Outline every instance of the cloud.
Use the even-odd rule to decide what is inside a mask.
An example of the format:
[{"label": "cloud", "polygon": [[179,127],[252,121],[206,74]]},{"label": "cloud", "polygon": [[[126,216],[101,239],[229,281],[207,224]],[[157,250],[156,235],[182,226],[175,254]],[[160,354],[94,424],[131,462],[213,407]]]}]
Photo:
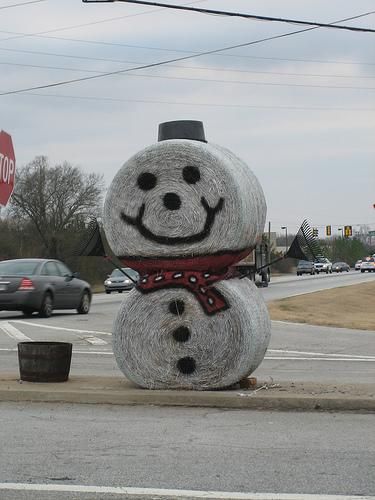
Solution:
[{"label": "cloud", "polygon": [[[204,122],[208,140],[227,147],[247,161],[261,181],[268,199],[268,220],[297,225],[307,215],[313,223],[347,224],[373,221],[375,176],[373,167],[374,149],[373,143],[375,90],[282,86],[276,84],[375,87],[375,52],[374,35],[337,32],[319,29],[303,34],[216,55],[137,72],[135,76],[110,77],[34,92],[45,95],[17,95],[1,97],[1,127],[13,135],[18,163],[23,164],[40,154],[46,154],[54,164],[66,159],[88,171],[103,172],[108,185],[118,169],[128,157],[157,140],[157,127],[160,122],[178,119],[199,119]],[[29,37],[0,42],[0,63],[43,65],[71,68],[82,72],[0,65],[2,76],[1,90],[24,87],[84,76],[85,70],[108,71],[129,67],[131,63],[78,59],[74,57],[113,59],[121,61],[149,62],[161,60],[191,52],[232,45],[296,29],[292,26],[159,11],[115,21],[52,33],[47,36],[102,41],[108,44],[83,43],[58,39]],[[71,0],[51,0],[23,8],[3,10],[2,27],[8,31],[33,33],[120,16],[136,14],[149,9],[119,3],[87,5]],[[260,14],[324,21],[333,20],[371,10],[372,2],[364,0],[344,6],[340,0],[305,2],[289,1],[249,2],[234,0],[230,3],[232,10],[249,11]],[[73,58],[2,51],[1,48],[65,54]],[[201,6],[228,9],[228,2],[207,0]],[[199,77],[214,80],[236,80],[252,84],[198,81]],[[372,26],[375,16],[370,16],[352,24]],[[258,74],[250,71],[269,72],[276,74]],[[167,78],[140,77],[142,74]],[[183,77],[197,80],[179,80]],[[342,108],[330,111],[324,108]],[[11,36],[1,33],[0,38]]]}]

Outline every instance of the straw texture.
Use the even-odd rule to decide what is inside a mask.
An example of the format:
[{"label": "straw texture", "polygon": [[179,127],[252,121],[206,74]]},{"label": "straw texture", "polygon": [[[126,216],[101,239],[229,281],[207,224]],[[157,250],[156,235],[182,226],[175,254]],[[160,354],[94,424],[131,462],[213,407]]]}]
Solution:
[{"label": "straw texture", "polygon": [[[106,235],[112,250],[117,256],[161,257],[210,254],[224,250],[238,250],[254,246],[262,235],[265,222],[266,206],[262,189],[256,177],[245,163],[227,150],[215,145],[186,140],[167,140],[149,147],[138,153],[126,162],[116,175],[109,189],[105,202],[103,222]],[[222,208],[216,212],[208,234],[196,241],[179,242],[175,244],[166,244],[143,236],[137,227],[124,221],[122,214],[135,220],[140,214],[140,208],[144,206],[141,223],[143,227],[157,236],[169,238],[193,237],[203,231],[207,218],[207,209],[202,202],[203,197],[208,207],[214,209],[222,199]],[[200,177],[196,182],[186,182],[183,175],[185,166],[191,166],[198,169]],[[155,177],[156,185],[145,190],[139,187],[139,176],[146,173]],[[181,202],[179,209],[167,209],[164,202],[166,194],[175,194]]]},{"label": "straw texture", "polygon": [[[134,289],[123,302],[114,324],[113,343],[114,354],[119,367],[127,378],[143,387],[153,389],[189,389],[202,390],[223,388],[233,384],[254,371],[263,359],[269,342],[270,334],[270,321],[264,301],[254,284],[248,279],[234,279],[221,282],[215,286],[226,298],[230,304],[230,308],[213,316],[207,316],[193,295],[184,289],[165,289],[149,295],[143,295]],[[187,374],[181,373],[179,361],[188,359],[194,360],[186,367],[191,368],[195,365],[195,370]]]},{"label": "straw texture", "polygon": [[[204,390],[228,387],[254,371],[263,359],[270,337],[270,321],[265,304],[254,284],[247,279],[225,279],[227,270],[218,267],[217,256],[236,255],[255,246],[262,236],[266,214],[266,204],[261,186],[249,167],[231,152],[219,146],[190,140],[174,139],[160,142],[147,148],[130,158],[117,173],[108,191],[104,207],[103,224],[108,242],[114,254],[127,262],[133,262],[135,270],[142,260],[142,275],[153,271],[152,278],[143,276],[142,282],[152,282],[152,290],[136,289],[125,297],[114,324],[113,347],[117,362],[126,377],[143,387],[153,389],[189,389]],[[190,267],[184,271],[202,271],[201,263],[207,264],[209,271],[221,275],[218,282],[199,284],[198,298],[186,284],[178,281],[169,284],[163,281],[168,268],[180,270],[173,265],[178,261],[178,265],[188,261]],[[223,299],[222,307],[213,309],[202,305],[213,303],[220,294]],[[190,273],[187,278],[197,284],[202,275]],[[163,268],[146,268],[153,263]],[[183,274],[176,272],[171,281]]]}]

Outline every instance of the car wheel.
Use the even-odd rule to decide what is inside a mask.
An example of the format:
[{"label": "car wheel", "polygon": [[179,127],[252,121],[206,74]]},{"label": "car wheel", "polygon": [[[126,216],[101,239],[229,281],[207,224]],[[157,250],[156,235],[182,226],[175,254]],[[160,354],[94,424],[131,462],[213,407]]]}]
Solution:
[{"label": "car wheel", "polygon": [[47,292],[44,296],[42,302],[41,306],[39,310],[39,316],[42,317],[47,318],[51,316],[53,312],[53,299],[51,294]]},{"label": "car wheel", "polygon": [[110,294],[112,292],[108,290],[104,291],[107,293],[105,294]]},{"label": "car wheel", "polygon": [[23,315],[28,317],[32,315],[34,312],[34,310],[29,308],[26,308],[22,310]]},{"label": "car wheel", "polygon": [[122,290],[118,290],[118,293],[122,293],[124,291]]},{"label": "car wheel", "polygon": [[82,295],[80,303],[77,309],[77,312],[80,314],[88,314],[90,307],[91,300],[90,299],[90,295],[88,291],[84,291]]},{"label": "car wheel", "polygon": [[361,270],[361,273],[364,273],[365,271],[366,270]]}]

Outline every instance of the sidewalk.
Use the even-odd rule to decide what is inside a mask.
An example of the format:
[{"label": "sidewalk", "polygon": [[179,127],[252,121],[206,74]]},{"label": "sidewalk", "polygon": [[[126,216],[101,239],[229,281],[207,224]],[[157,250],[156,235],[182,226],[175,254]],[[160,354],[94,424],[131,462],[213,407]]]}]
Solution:
[{"label": "sidewalk", "polygon": [[137,405],[174,406],[272,410],[298,410],[366,411],[375,412],[375,383],[367,384],[348,384],[344,385],[314,383],[266,382],[258,379],[256,386],[241,389],[239,385],[229,390],[211,391],[185,391],[148,390],[137,387],[123,377],[71,376],[67,382],[59,383],[36,383],[20,381],[18,374],[0,374],[0,402],[18,402],[22,401],[94,404]]}]

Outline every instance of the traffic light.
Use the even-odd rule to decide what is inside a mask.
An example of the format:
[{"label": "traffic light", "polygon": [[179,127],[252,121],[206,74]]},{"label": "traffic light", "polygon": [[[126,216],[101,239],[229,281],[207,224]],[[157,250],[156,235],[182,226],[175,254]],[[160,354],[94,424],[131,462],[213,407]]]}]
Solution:
[{"label": "traffic light", "polygon": [[326,228],[326,236],[331,236],[331,225],[327,225]]},{"label": "traffic light", "polygon": [[352,226],[351,226],[347,225],[349,226],[344,226],[344,236],[347,237],[351,237],[352,235]]},{"label": "traffic light", "polygon": [[313,228],[312,232],[313,230],[313,235],[314,237],[318,237],[318,229],[317,228]]}]

